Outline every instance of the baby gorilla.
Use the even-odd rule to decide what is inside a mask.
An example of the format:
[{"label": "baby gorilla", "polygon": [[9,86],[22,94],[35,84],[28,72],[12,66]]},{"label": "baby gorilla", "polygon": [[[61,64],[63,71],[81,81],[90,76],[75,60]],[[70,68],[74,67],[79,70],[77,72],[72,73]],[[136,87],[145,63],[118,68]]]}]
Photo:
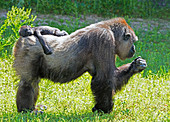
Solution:
[{"label": "baby gorilla", "polygon": [[31,36],[32,35],[36,36],[39,40],[40,44],[41,44],[45,54],[48,55],[52,54],[52,51],[48,45],[46,41],[46,40],[43,39],[42,35],[51,35],[58,36],[58,37],[67,35],[69,34],[65,31],[61,31],[57,28],[47,26],[31,27],[27,25],[25,25],[21,27],[19,31],[19,35],[23,37]]}]

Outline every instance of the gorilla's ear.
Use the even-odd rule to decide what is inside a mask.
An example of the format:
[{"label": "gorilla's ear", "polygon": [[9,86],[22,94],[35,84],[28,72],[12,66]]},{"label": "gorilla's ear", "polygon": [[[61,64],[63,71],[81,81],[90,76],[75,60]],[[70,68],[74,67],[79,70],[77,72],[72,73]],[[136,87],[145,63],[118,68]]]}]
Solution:
[{"label": "gorilla's ear", "polygon": [[129,40],[131,38],[131,34],[129,33],[125,33],[124,38],[125,41]]}]

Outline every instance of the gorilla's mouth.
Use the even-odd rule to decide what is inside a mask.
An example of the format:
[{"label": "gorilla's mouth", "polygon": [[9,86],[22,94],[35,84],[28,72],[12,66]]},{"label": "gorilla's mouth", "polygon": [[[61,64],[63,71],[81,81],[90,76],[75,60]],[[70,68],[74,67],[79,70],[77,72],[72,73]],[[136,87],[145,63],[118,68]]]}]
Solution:
[{"label": "gorilla's mouth", "polygon": [[133,57],[133,56],[135,53],[135,46],[133,44],[128,54],[127,58],[129,58]]}]

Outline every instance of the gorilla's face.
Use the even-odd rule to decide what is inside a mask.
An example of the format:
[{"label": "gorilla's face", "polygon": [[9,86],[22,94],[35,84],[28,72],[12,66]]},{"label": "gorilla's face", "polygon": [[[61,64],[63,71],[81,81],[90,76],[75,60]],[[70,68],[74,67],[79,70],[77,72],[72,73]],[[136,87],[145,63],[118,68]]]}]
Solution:
[{"label": "gorilla's face", "polygon": [[25,27],[24,34],[25,32],[25,36],[30,36],[34,34],[33,30],[29,25],[26,29]]},{"label": "gorilla's face", "polygon": [[135,45],[131,45],[133,46],[131,47],[127,56],[127,58],[129,58],[133,57],[133,56],[135,53]]},{"label": "gorilla's face", "polygon": [[33,35],[34,33],[33,29],[29,26],[27,25],[25,25],[21,27],[19,31],[19,35],[23,37],[25,37]]},{"label": "gorilla's face", "polygon": [[138,39],[138,38],[134,33],[132,30],[128,29],[126,29],[118,40],[116,40],[116,53],[120,58],[122,60],[126,60],[124,59],[129,58],[133,57],[133,56],[135,53],[135,48],[134,41],[135,43]]}]

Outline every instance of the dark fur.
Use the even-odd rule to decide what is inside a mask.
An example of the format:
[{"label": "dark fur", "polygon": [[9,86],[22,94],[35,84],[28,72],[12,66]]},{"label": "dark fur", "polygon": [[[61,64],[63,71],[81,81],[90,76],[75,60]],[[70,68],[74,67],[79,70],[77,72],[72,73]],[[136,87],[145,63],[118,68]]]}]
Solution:
[{"label": "dark fur", "polygon": [[40,31],[41,35],[51,35],[58,36],[58,37],[67,35],[69,34],[65,31],[61,31],[57,28],[46,26],[33,27],[27,26],[29,25],[25,25],[21,27],[19,31],[19,35],[23,37],[32,36],[30,35],[35,35],[36,31]]},{"label": "dark fur", "polygon": [[58,36],[58,37],[67,35],[69,34],[65,31],[61,31],[57,28],[47,26],[31,27],[27,25],[25,25],[21,27],[19,31],[19,35],[23,37],[31,36],[32,35],[36,36],[39,40],[40,44],[41,44],[45,54],[50,55],[48,54],[52,54],[52,52],[46,41],[47,40],[44,40],[42,35],[51,35]]},{"label": "dark fur", "polygon": [[26,110],[30,110],[34,109],[38,94],[38,84],[40,78],[46,78],[51,80],[55,82],[65,83],[75,79],[80,76],[85,72],[89,72],[92,76],[91,88],[95,98],[96,104],[92,110],[93,111],[100,110],[106,113],[111,112],[113,107],[113,102],[112,98],[116,91],[121,89],[122,86],[127,83],[130,77],[135,74],[145,69],[146,65],[146,61],[140,57],[136,59],[131,63],[122,66],[118,68],[115,65],[115,56],[117,55],[123,60],[131,57],[135,54],[135,49],[133,43],[138,40],[134,32],[126,22],[123,18],[116,18],[110,20],[97,23],[76,31],[69,35],[61,37],[58,37],[49,35],[45,35],[42,37],[46,40],[53,51],[53,55],[44,55],[41,47],[35,36],[30,36],[26,38],[20,38],[16,43],[14,49],[14,54],[15,58],[14,63],[14,67],[21,80],[19,86],[17,94],[17,107],[19,112]]}]

